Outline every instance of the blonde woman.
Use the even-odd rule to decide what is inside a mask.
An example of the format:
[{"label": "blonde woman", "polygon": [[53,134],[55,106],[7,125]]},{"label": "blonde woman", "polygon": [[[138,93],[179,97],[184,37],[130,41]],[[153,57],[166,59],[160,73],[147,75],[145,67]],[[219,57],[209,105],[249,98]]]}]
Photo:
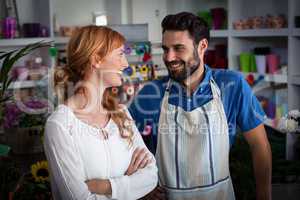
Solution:
[{"label": "blonde woman", "polygon": [[124,37],[117,32],[106,27],[87,26],[78,30],[70,39],[67,50],[67,65],[55,71],[54,78],[54,85],[63,103],[58,106],[55,112],[51,115],[46,123],[44,145],[47,159],[49,163],[52,191],[54,199],[82,199],[138,199],[150,192],[157,185],[157,169],[153,155],[147,149],[125,106],[120,105],[108,88],[121,85],[122,81],[121,75],[122,71],[128,64],[124,54]]}]

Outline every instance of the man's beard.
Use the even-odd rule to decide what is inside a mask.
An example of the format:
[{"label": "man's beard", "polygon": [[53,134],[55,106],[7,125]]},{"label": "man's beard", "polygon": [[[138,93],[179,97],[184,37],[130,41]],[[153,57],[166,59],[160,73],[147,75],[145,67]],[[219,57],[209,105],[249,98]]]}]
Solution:
[{"label": "man's beard", "polygon": [[[165,61],[165,66],[166,64],[169,74],[170,78],[177,82],[182,83],[194,73],[199,67],[201,62],[197,52],[198,51],[194,50],[194,53],[192,62],[187,62],[182,60],[174,61],[169,62]],[[177,64],[179,65],[179,69],[172,69],[172,65],[176,65]],[[192,63],[192,64],[188,64],[188,63]]]}]

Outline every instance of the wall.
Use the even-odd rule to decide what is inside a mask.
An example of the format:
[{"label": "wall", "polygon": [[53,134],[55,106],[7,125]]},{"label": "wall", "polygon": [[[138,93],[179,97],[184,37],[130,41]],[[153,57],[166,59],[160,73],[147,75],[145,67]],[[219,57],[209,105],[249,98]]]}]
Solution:
[{"label": "wall", "polygon": [[166,0],[132,0],[132,8],[131,6],[132,14],[132,23],[136,24],[147,23],[148,23],[149,33],[149,40],[153,42],[161,41],[161,22],[162,20],[165,16],[167,11],[166,6]]},{"label": "wall", "polygon": [[197,12],[205,10],[208,10],[215,7],[227,7],[227,0],[213,0],[215,1],[207,0],[167,0],[167,8],[168,14],[174,14],[179,12],[186,11],[192,12],[196,14]]},{"label": "wall", "polygon": [[108,24],[122,24],[121,18],[122,12],[121,8],[122,2],[122,0],[106,0],[106,10],[108,22]]},{"label": "wall", "polygon": [[93,17],[92,13],[95,12],[105,12],[106,10],[106,0],[90,0],[86,1],[80,0],[53,0],[53,9],[56,15],[57,22],[58,22],[60,26],[66,25],[70,26],[75,25],[83,25],[92,24],[93,22]]}]

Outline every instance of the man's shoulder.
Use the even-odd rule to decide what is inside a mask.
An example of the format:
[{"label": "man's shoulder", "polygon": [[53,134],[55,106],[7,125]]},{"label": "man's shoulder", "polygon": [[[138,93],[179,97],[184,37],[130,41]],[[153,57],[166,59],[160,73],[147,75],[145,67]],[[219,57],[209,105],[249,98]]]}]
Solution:
[{"label": "man's shoulder", "polygon": [[219,87],[222,88],[226,87],[227,88],[237,89],[237,90],[241,88],[246,82],[244,79],[244,78],[243,74],[237,71],[222,69],[213,69],[212,72],[212,76],[213,78],[216,82]]},{"label": "man's shoulder", "polygon": [[224,69],[213,69],[212,71],[212,75],[215,81],[220,82],[226,83],[229,82],[236,81],[238,82],[242,80],[243,78],[243,74],[237,71]]}]

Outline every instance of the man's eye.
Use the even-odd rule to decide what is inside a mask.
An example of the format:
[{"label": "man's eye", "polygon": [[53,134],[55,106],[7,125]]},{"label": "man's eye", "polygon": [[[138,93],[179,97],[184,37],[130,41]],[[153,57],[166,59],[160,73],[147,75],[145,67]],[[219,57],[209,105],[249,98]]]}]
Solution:
[{"label": "man's eye", "polygon": [[184,47],[175,47],[175,50],[178,51],[183,51],[184,49]]}]

